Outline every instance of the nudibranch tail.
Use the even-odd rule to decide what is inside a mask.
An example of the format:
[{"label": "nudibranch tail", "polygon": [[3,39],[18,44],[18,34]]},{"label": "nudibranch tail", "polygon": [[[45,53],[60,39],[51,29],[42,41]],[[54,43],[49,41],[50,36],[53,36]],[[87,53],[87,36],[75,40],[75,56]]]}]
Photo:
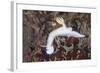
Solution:
[{"label": "nudibranch tail", "polygon": [[72,31],[72,33],[70,35],[74,37],[81,38],[86,36],[75,31]]}]

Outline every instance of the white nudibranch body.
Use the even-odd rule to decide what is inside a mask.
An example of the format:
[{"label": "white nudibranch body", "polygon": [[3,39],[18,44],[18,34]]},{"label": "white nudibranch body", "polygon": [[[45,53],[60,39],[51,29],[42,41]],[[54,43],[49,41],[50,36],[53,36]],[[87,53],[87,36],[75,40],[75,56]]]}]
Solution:
[{"label": "white nudibranch body", "polygon": [[51,53],[52,55],[54,51],[53,42],[55,37],[60,36],[65,36],[70,37],[70,36],[79,38],[80,37],[85,37],[85,35],[83,35],[75,31],[74,30],[73,32],[71,27],[66,27],[64,23],[63,26],[55,30],[54,30],[51,32],[50,33],[47,40],[46,53],[50,55]]}]

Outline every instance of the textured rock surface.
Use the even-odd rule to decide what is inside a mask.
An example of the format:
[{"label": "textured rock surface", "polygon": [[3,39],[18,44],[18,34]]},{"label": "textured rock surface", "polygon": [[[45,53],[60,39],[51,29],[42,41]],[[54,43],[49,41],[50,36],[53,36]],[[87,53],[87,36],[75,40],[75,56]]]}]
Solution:
[{"label": "textured rock surface", "polygon": [[[61,12],[42,11],[25,10],[23,10],[23,62],[32,62],[47,61],[51,61],[68,60],[78,60],[87,59],[91,59],[91,14],[89,13],[83,13]],[[56,23],[55,18],[56,17],[63,17],[65,21],[67,27],[72,27],[73,29],[74,30],[82,34],[86,35],[86,37],[84,38],[79,38],[69,37],[71,38],[65,37],[59,37],[61,36],[56,37],[53,44],[55,48],[55,53],[51,55],[47,55],[45,52],[45,47],[47,43],[47,38],[49,34],[51,31],[60,27],[62,27],[58,24]],[[52,23],[54,23],[58,25],[52,25]]]}]

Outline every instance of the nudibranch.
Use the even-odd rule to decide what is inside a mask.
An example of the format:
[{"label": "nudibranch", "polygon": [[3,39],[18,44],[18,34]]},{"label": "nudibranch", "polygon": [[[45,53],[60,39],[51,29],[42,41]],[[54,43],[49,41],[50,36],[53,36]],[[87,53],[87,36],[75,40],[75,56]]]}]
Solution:
[{"label": "nudibranch", "polygon": [[68,27],[66,26],[63,18],[61,17],[57,17],[56,20],[56,22],[60,24],[61,25],[63,26],[56,29],[49,33],[49,35],[47,39],[46,52],[46,53],[50,55],[54,53],[53,40],[54,42],[55,37],[60,36],[73,37],[80,38],[85,37],[85,35],[78,33],[80,32],[74,31],[73,32],[72,27]]}]

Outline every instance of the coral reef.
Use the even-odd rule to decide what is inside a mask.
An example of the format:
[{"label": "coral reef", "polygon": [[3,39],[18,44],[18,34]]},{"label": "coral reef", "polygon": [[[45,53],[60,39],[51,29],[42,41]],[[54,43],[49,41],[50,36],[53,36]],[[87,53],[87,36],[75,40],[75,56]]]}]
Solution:
[{"label": "coral reef", "polygon": [[[23,62],[38,62],[53,61],[70,60],[76,60],[91,59],[91,14],[89,13],[85,13],[69,12],[65,12],[49,11],[43,11],[27,10],[23,10]],[[58,36],[54,39],[53,45],[55,49],[55,52],[51,55],[46,54],[45,50],[46,50],[47,39],[50,32],[57,28],[61,27],[55,20],[56,17],[60,17],[64,18],[66,26],[68,27],[72,27],[72,31],[73,30],[85,35],[85,36],[86,37],[82,38],[66,37]],[[55,25],[56,24],[58,25]]]}]

